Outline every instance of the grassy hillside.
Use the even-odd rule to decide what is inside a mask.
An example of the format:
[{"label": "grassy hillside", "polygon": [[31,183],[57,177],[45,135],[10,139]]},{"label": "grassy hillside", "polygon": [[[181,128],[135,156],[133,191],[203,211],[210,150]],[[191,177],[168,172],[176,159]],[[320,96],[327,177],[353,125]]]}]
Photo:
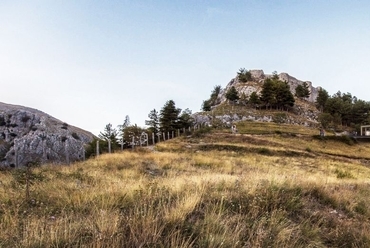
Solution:
[{"label": "grassy hillside", "polygon": [[208,133],[201,131],[190,137],[183,137],[160,143],[153,149],[142,149],[107,155],[69,166],[46,166],[34,168],[28,172],[24,170],[0,171],[0,247],[370,247],[370,171],[369,167],[370,147],[369,143],[358,143],[350,139],[331,136],[321,139],[317,136],[318,130],[286,125],[254,123],[239,124],[239,134],[233,135],[226,130],[219,130]]}]

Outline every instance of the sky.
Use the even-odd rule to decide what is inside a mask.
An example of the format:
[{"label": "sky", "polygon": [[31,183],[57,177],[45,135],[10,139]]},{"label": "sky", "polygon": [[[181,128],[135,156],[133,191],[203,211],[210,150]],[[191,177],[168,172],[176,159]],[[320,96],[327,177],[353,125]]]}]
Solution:
[{"label": "sky", "polygon": [[114,126],[122,124],[127,114],[132,124],[144,127],[150,111],[154,109],[159,111],[168,100],[173,100],[178,108],[184,109],[189,108],[194,113],[200,111],[203,100],[208,99],[214,86],[220,85],[224,88],[240,68],[261,69],[267,74],[285,72],[303,81],[311,81],[314,87],[321,86],[331,95],[339,91],[348,93],[370,102],[369,70],[370,66],[370,1],[364,0],[158,0],[0,0],[0,102],[25,106],[40,110],[70,124],[97,134],[110,122]]}]

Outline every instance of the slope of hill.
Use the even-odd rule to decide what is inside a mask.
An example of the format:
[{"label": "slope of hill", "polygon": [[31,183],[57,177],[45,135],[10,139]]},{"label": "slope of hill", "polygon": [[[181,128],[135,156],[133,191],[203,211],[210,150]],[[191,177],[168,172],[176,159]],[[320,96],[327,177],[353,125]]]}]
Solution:
[{"label": "slope of hill", "polygon": [[84,153],[84,145],[92,140],[94,135],[86,131],[63,122],[49,115],[38,110],[26,107],[1,103],[0,101],[0,167],[5,166],[15,167],[27,165],[29,163],[49,163],[53,162],[58,163],[70,161],[74,161],[83,159]]},{"label": "slope of hill", "polygon": [[301,126],[270,123],[240,122],[238,134],[232,134],[227,130],[199,130],[191,136],[184,136],[157,144],[153,151],[141,149],[106,155],[66,167],[45,166],[32,169],[26,173],[20,169],[0,172],[0,246],[7,247],[213,247],[370,247],[370,167],[370,144],[360,143],[346,137],[318,137],[315,130]]}]

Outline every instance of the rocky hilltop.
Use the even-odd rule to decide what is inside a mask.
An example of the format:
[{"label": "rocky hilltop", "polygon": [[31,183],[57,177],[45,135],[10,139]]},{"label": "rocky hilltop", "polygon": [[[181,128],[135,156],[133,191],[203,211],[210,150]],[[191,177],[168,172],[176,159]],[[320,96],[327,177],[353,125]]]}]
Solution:
[{"label": "rocky hilltop", "polygon": [[299,80],[287,73],[283,73],[277,74],[279,80],[287,82],[293,95],[295,95],[295,88],[299,85],[307,84],[311,95],[308,98],[304,99],[295,98],[295,105],[290,111],[283,114],[280,114],[275,111],[263,111],[250,107],[242,105],[234,104],[230,107],[226,98],[226,94],[233,85],[240,96],[244,94],[248,98],[254,92],[260,95],[265,79],[275,76],[272,74],[265,74],[263,70],[249,70],[251,76],[251,80],[244,82],[240,81],[238,76],[230,80],[226,87],[221,90],[217,96],[216,100],[213,102],[212,111],[208,112],[195,113],[193,117],[195,121],[196,125],[208,125],[213,126],[222,125],[230,127],[232,123],[243,121],[274,122],[285,123],[314,127],[318,126],[318,118],[319,112],[314,104],[321,87],[314,87],[310,81],[305,81]]},{"label": "rocky hilltop", "polygon": [[[260,93],[264,80],[273,76],[272,74],[265,74],[263,70],[250,70],[251,75],[252,77],[252,81],[244,83],[245,82],[240,82],[237,76],[230,81],[227,85],[220,93],[218,97],[218,102],[223,102],[227,100],[225,96],[229,89],[234,86],[239,93],[240,96],[243,92],[248,98],[253,91]],[[297,79],[291,76],[287,73],[278,73],[279,80],[287,82],[293,95],[295,94],[295,90],[298,85],[303,85],[304,82],[308,85],[310,92],[310,96],[306,100],[310,102],[315,102],[316,98],[317,98],[318,92],[321,87],[313,87],[312,82],[308,81],[303,81]]]},{"label": "rocky hilltop", "polygon": [[94,135],[91,133],[63,122],[41,111],[26,107],[1,103],[0,101],[0,167],[18,167],[27,165],[30,163],[67,163],[84,159],[85,145],[93,140]]}]

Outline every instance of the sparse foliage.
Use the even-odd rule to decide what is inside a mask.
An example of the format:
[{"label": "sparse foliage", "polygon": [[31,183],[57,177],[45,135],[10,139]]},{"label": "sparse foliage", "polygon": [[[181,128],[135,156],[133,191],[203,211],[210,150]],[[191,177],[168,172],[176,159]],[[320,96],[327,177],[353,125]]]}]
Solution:
[{"label": "sparse foliage", "polygon": [[250,72],[251,71],[249,71],[244,68],[240,68],[239,71],[240,72],[237,72],[238,77],[241,82],[247,82],[252,80],[252,76]]},{"label": "sparse foliage", "polygon": [[209,99],[208,100],[204,100],[202,104],[202,110],[205,111],[210,111],[212,106],[214,106],[218,104],[219,103],[217,99],[222,89],[220,85],[216,85],[212,91]]},{"label": "sparse foliage", "polygon": [[105,127],[103,132],[100,132],[99,137],[100,139],[108,141],[111,141],[113,147],[114,143],[116,146],[118,138],[118,133],[116,129],[112,127],[112,124],[110,123],[108,123]]}]

